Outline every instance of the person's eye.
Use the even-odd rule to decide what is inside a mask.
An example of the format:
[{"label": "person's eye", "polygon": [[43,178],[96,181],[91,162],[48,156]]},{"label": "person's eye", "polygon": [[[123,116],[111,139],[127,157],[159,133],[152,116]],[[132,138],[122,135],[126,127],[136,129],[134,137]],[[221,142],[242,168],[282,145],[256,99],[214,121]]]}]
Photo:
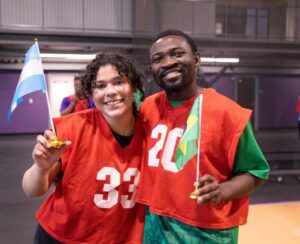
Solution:
[{"label": "person's eye", "polygon": [[105,88],[105,84],[103,83],[94,83],[93,85],[93,89],[104,89]]},{"label": "person's eye", "polygon": [[162,57],[160,56],[156,56],[152,57],[152,58],[151,62],[154,63],[160,63],[162,59]]},{"label": "person's eye", "polygon": [[178,51],[174,51],[176,52],[174,53],[175,57],[181,57],[185,54],[184,53],[183,51],[176,50]]},{"label": "person's eye", "polygon": [[124,84],[124,81],[122,79],[118,79],[115,81],[115,85],[119,86]]}]

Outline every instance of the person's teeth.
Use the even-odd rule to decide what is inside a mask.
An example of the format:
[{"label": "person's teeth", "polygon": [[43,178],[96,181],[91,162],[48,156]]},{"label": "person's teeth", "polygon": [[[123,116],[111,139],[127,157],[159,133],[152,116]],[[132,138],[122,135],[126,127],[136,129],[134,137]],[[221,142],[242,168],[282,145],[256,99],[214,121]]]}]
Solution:
[{"label": "person's teeth", "polygon": [[175,71],[171,72],[166,75],[166,78],[173,78],[177,76],[178,76],[179,72]]}]

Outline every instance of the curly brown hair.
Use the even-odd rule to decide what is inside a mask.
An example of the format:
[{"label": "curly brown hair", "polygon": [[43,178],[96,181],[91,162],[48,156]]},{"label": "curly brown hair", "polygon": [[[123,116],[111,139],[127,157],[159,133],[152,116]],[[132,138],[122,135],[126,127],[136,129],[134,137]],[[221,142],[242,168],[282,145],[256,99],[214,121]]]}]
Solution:
[{"label": "curly brown hair", "polygon": [[[97,55],[86,68],[85,73],[82,77],[82,88],[85,95],[90,96],[92,95],[92,86],[96,79],[97,73],[100,67],[104,66],[109,64],[115,67],[120,75],[124,75],[131,81],[133,88],[134,92],[140,91],[141,96],[141,102],[144,98],[143,81],[143,73],[138,69],[135,61],[127,56],[119,52],[108,50],[98,53]],[[133,107],[133,111],[135,115],[137,112],[137,106],[134,102]]]}]

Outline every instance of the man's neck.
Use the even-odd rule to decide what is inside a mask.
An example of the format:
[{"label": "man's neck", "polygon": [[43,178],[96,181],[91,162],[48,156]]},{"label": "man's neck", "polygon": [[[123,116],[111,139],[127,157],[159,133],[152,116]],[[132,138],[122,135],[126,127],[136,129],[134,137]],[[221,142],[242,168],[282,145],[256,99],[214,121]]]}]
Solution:
[{"label": "man's neck", "polygon": [[194,84],[186,89],[182,89],[178,91],[170,92],[166,92],[168,100],[175,101],[182,101],[187,100],[191,98],[197,94],[198,94],[204,89],[200,87],[199,87],[195,84]]}]

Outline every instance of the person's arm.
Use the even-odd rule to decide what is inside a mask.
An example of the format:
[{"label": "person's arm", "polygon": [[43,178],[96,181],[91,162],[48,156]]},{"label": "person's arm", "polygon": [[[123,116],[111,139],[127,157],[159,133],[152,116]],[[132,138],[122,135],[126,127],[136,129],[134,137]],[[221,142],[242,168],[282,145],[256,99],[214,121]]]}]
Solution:
[{"label": "person's arm", "polygon": [[252,128],[250,120],[246,126],[240,138],[237,150],[232,174],[232,178],[225,182],[219,184],[213,176],[208,175],[202,176],[198,184],[199,184],[201,188],[199,192],[200,198],[198,199],[200,203],[205,202],[215,204],[213,203],[218,203],[223,200],[232,200],[250,194],[258,189],[268,177],[270,168],[262,152],[257,143]]},{"label": "person's arm", "polygon": [[37,142],[33,150],[32,155],[34,163],[24,174],[22,184],[23,189],[27,196],[32,197],[40,196],[46,193],[58,175],[61,169],[61,164],[59,161],[61,153],[70,145],[71,141],[66,141],[65,145],[59,148],[54,148],[49,145],[49,140],[53,139],[54,137],[53,133],[49,130],[46,130],[44,136],[40,135],[37,138]]},{"label": "person's arm", "polygon": [[65,101],[66,97],[63,101],[61,106],[60,115],[63,116],[67,115],[68,114],[72,113],[72,112],[78,101],[79,100],[77,96],[75,96],[73,100],[66,105],[64,107],[63,104],[66,104],[66,99]]},{"label": "person's arm", "polygon": [[213,176],[209,175],[205,175],[200,178],[198,185],[199,185],[197,203],[204,203],[217,204],[223,201],[227,201],[235,199],[243,196],[248,195],[258,189],[262,185],[265,180],[256,177],[248,173],[246,173],[239,175],[235,176],[229,180],[219,184]]}]

